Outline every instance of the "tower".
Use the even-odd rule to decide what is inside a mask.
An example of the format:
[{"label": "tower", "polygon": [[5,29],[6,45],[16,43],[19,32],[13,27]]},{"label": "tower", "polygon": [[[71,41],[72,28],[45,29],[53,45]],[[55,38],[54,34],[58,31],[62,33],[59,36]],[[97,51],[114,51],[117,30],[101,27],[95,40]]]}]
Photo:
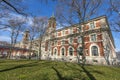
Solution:
[{"label": "tower", "polygon": [[27,29],[24,33],[22,42],[25,44],[29,41],[29,31]]},{"label": "tower", "polygon": [[50,33],[51,33],[51,32],[56,30],[56,20],[54,15],[53,15],[49,18],[48,23],[48,27],[47,32]]}]

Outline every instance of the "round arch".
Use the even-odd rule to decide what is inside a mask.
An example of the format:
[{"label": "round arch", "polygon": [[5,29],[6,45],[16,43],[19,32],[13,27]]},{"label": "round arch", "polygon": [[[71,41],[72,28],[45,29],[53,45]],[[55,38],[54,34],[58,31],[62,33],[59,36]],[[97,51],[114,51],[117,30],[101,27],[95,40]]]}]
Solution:
[{"label": "round arch", "polygon": [[64,46],[63,45],[60,49],[60,56],[65,56],[66,54],[66,50]]},{"label": "round arch", "polygon": [[53,56],[57,56],[58,54],[58,50],[56,46],[53,50]]},{"label": "round arch", "polygon": [[94,48],[96,48],[98,55],[95,56],[100,56],[100,50],[98,45],[94,43],[95,44],[91,44],[89,48],[90,52],[90,56],[94,56],[92,54],[93,50],[92,52],[94,46]]},{"label": "round arch", "polygon": [[70,56],[74,56],[74,48],[71,46],[69,46],[68,49],[68,55]]}]

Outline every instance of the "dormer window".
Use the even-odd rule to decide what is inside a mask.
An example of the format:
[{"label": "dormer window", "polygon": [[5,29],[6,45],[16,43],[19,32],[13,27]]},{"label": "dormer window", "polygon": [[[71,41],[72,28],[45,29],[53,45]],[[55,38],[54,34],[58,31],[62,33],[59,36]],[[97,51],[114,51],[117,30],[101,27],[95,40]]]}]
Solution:
[{"label": "dormer window", "polygon": [[94,29],[95,27],[94,22],[91,22],[90,25],[90,29]]}]

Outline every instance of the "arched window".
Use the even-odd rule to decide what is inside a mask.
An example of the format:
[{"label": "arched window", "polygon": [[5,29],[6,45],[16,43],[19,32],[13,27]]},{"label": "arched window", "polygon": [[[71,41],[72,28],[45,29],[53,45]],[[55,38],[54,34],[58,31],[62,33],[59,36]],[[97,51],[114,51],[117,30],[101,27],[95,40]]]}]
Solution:
[{"label": "arched window", "polygon": [[64,57],[64,48],[62,48],[62,54]]},{"label": "arched window", "polygon": [[92,46],[91,48],[92,56],[98,56],[98,48],[96,46]]},{"label": "arched window", "polygon": [[73,53],[73,48],[69,48],[69,55],[71,55],[72,57]]}]

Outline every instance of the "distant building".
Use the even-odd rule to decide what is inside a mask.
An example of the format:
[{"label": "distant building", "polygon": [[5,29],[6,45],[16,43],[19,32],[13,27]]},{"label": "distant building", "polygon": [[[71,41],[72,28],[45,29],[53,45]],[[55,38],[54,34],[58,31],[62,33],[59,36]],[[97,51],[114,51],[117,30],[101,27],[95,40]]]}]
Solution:
[{"label": "distant building", "polygon": [[24,53],[24,56],[26,52],[27,54],[25,55],[28,55],[28,51],[29,52],[31,51],[28,49],[23,48],[19,47],[13,47],[8,43],[4,41],[0,41],[0,58],[7,58],[8,54],[11,52],[12,53],[11,57],[12,59],[19,58],[23,56]]},{"label": "distant building", "polygon": [[[84,47],[85,47],[84,51],[83,55],[84,54],[86,59],[86,63],[91,64],[114,64],[116,59],[115,47],[114,42],[112,35],[110,31],[109,24],[108,24],[106,16],[103,16],[95,18],[91,20],[89,20],[83,24],[84,23],[78,24],[77,24],[70,26],[57,30],[56,29],[56,20],[54,16],[53,16],[49,18],[48,23],[48,27],[45,34],[44,35],[43,41],[42,39],[42,44],[41,59],[47,60],[46,59],[56,60],[72,62],[78,62],[78,55],[80,51],[82,48],[82,37],[81,37],[84,33],[83,39],[84,37]],[[29,44],[28,38],[29,34],[28,32],[29,31],[25,32],[23,40],[19,45],[17,44],[16,46],[19,46],[23,48],[27,48],[28,50]],[[38,51],[38,47],[33,45],[34,47],[33,49],[37,51]],[[34,42],[38,44],[36,39]],[[79,58],[81,59],[81,55]]]}]

